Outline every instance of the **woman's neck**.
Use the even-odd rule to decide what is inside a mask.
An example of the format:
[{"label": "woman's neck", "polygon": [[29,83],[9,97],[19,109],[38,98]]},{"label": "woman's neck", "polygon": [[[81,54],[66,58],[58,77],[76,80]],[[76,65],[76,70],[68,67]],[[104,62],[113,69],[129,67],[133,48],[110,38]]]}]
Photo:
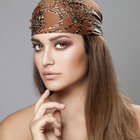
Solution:
[{"label": "woman's neck", "polygon": [[66,106],[64,111],[68,118],[66,119],[71,118],[71,119],[77,117],[77,119],[83,117],[84,117],[84,111],[85,99],[87,92],[88,84],[87,80],[83,80],[85,81],[79,84],[76,84],[72,86],[68,89],[66,89],[62,91],[55,92],[51,95],[50,99],[53,101],[54,101],[65,104],[65,106]]}]

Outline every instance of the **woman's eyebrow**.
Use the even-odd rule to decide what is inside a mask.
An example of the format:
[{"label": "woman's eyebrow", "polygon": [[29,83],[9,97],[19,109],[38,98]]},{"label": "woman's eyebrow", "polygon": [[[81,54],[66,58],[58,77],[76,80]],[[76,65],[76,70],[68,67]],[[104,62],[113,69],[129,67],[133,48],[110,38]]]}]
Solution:
[{"label": "woman's eyebrow", "polygon": [[[71,38],[69,36],[65,35],[60,35],[53,37],[49,38],[49,39],[51,42],[63,37]],[[35,41],[36,42],[41,43],[41,41],[39,39],[31,38],[31,41]]]},{"label": "woman's eyebrow", "polygon": [[33,38],[31,38],[31,41],[34,42],[34,41],[40,43],[41,43],[40,40]]}]

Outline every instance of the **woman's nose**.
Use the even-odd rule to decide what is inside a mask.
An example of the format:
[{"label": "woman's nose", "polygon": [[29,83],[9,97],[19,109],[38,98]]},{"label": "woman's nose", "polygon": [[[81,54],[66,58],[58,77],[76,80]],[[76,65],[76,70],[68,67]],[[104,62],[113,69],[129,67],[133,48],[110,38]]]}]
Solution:
[{"label": "woman's nose", "polygon": [[48,65],[54,65],[54,59],[53,58],[51,49],[45,49],[43,56],[42,64],[45,66]]}]

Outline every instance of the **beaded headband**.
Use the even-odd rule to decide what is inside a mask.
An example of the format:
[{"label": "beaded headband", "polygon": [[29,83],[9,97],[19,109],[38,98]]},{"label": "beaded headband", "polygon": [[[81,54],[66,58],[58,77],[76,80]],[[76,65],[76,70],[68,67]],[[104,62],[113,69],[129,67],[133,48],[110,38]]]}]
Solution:
[{"label": "beaded headband", "polygon": [[34,10],[32,14],[31,25],[31,27],[32,35],[37,34],[44,33],[61,32],[65,33],[65,32],[77,34],[82,34],[82,35],[86,34],[90,34],[102,36],[103,35],[102,28],[102,15],[100,12],[98,5],[92,0],[41,0],[37,7]]}]

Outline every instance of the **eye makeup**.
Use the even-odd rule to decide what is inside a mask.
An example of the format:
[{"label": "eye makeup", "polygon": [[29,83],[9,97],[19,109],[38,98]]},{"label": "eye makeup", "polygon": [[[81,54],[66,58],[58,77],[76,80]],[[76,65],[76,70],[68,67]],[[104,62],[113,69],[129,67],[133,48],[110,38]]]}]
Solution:
[{"label": "eye makeup", "polygon": [[[73,44],[74,43],[65,37],[60,37],[62,38],[58,38],[49,42],[52,42],[50,44],[52,45],[49,45],[53,47],[57,50],[63,50],[67,48]],[[31,40],[32,42],[32,46],[33,44],[32,49],[33,47],[36,52],[41,51],[44,47],[43,43],[42,43],[37,39],[32,38]]]}]

